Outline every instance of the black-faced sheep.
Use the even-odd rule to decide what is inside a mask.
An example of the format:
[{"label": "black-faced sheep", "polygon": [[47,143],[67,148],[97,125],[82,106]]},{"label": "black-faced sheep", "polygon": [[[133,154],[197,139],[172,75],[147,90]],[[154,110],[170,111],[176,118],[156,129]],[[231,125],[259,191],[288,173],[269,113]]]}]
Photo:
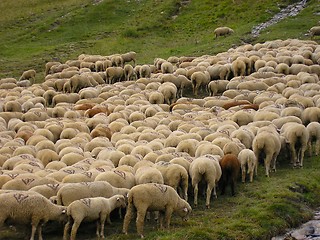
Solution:
[{"label": "black-faced sheep", "polygon": [[52,203],[46,198],[38,193],[33,192],[15,191],[5,193],[0,194],[0,209],[1,213],[0,218],[0,226],[3,226],[6,220],[10,220],[16,223],[25,224],[31,224],[31,235],[30,240],[33,240],[37,229],[39,234],[39,239],[42,239],[42,225],[43,225],[50,220],[57,221],[62,221],[66,220],[66,207],[62,206],[58,206]]},{"label": "black-faced sheep", "polygon": [[128,196],[128,200],[127,211],[124,219],[123,228],[123,232],[127,235],[129,225],[135,210],[137,213],[136,224],[138,233],[143,239],[143,230],[144,222],[147,211],[160,211],[160,227],[162,227],[163,214],[165,219],[165,226],[169,228],[172,213],[175,212],[181,217],[185,220],[187,220],[192,209],[188,202],[183,199],[179,197],[178,193],[171,187],[163,184],[148,183],[135,186],[129,191]]},{"label": "black-faced sheep", "polygon": [[77,231],[79,227],[82,222],[93,221],[97,221],[97,226],[96,233],[98,238],[104,238],[104,231],[105,221],[109,218],[110,214],[114,209],[119,208],[126,208],[125,197],[121,195],[115,195],[109,198],[100,197],[88,198],[79,199],[73,202],[67,207],[68,222],[66,224],[64,230],[64,239],[66,239],[70,228],[72,223],[72,226],[70,239],[75,240],[76,238]]}]

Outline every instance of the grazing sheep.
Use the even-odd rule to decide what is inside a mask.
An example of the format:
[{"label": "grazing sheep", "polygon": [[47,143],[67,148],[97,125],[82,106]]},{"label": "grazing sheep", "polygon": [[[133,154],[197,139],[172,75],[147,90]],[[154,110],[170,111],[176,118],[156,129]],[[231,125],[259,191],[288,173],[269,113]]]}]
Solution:
[{"label": "grazing sheep", "polygon": [[220,163],[222,174],[219,184],[221,188],[221,194],[223,195],[228,184],[230,184],[231,190],[231,195],[234,196],[235,194],[235,186],[238,179],[238,176],[240,172],[240,163],[236,155],[232,154],[227,154],[222,157],[222,158],[219,163]]},{"label": "grazing sheep", "polygon": [[303,124],[294,122],[288,122],[283,125],[280,130],[280,135],[283,136],[289,148],[291,157],[291,162],[295,168],[297,165],[298,167],[302,167],[303,166],[304,154],[307,148],[309,139],[309,133],[307,129]]},{"label": "grazing sheep", "polygon": [[278,156],[281,149],[281,144],[280,137],[277,131],[275,126],[270,125],[268,126],[260,127],[256,135],[253,140],[252,147],[258,162],[262,158],[264,159],[265,171],[267,177],[269,177],[270,170],[270,166],[274,172],[275,170],[276,172],[276,162],[277,156]]},{"label": "grazing sheep", "polygon": [[3,226],[6,220],[10,220],[16,223],[23,224],[31,224],[31,235],[30,240],[34,240],[35,233],[38,229],[39,239],[42,239],[42,226],[50,220],[62,222],[62,221],[66,220],[66,207],[62,206],[58,206],[52,203],[45,197],[37,193],[33,192],[15,191],[0,194],[0,209],[1,213],[0,218],[0,226]]},{"label": "grazing sheep", "polygon": [[32,79],[33,83],[35,83],[35,79],[36,71],[33,69],[29,69],[31,70],[24,71],[19,79],[19,81],[23,80],[27,80]]},{"label": "grazing sheep", "polygon": [[128,193],[129,189],[123,188],[119,188],[113,187],[110,183],[103,181],[96,181],[94,182],[71,183],[70,183],[60,188],[57,194],[57,204],[67,206],[72,202],[79,199],[89,197],[107,197],[107,198],[117,194],[120,194],[124,196]]},{"label": "grazing sheep", "polygon": [[179,194],[183,199],[188,200],[188,193],[187,195],[188,187],[188,180],[189,176],[188,173],[185,168],[178,164],[171,163],[162,161],[158,161],[157,163],[156,161],[155,167],[160,171],[162,175],[164,180],[164,184],[168,185],[172,187],[178,192],[181,190],[181,194]]},{"label": "grazing sheep", "polygon": [[210,209],[210,202],[212,190],[214,190],[214,196],[217,197],[216,190],[216,186],[222,174],[221,169],[219,162],[220,156],[207,154],[200,157],[194,159],[191,163],[189,169],[189,173],[194,191],[194,205],[197,206],[198,202],[198,195],[199,183],[204,180],[207,186],[206,189],[206,207]]},{"label": "grazing sheep", "polygon": [[311,37],[311,39],[313,39],[315,35],[316,36],[320,35],[320,26],[315,26],[311,28],[310,27],[309,33]]},{"label": "grazing sheep", "polygon": [[104,230],[105,222],[109,217],[112,211],[117,208],[126,208],[125,197],[121,195],[115,195],[109,198],[100,197],[88,198],[84,198],[73,202],[67,207],[67,211],[68,221],[65,226],[64,231],[64,235],[62,236],[66,239],[70,228],[72,223],[72,226],[70,240],[75,240],[76,238],[77,231],[79,227],[82,222],[93,221],[97,221],[97,226],[96,233],[98,238],[104,238]]},{"label": "grazing sheep", "polygon": [[257,166],[258,164],[257,159],[254,153],[251,149],[242,149],[238,155],[238,158],[240,162],[242,177],[242,182],[244,183],[246,178],[246,174],[249,174],[249,178],[250,182],[253,182],[253,179],[254,173],[257,174]]},{"label": "grazing sheep", "polygon": [[219,27],[214,30],[215,38],[217,38],[219,36],[224,36],[229,35],[234,33],[234,30],[228,27]]},{"label": "grazing sheep", "polygon": [[210,76],[208,72],[207,71],[203,72],[201,71],[197,71],[193,73],[192,73],[191,77],[191,81],[193,89],[193,93],[196,97],[198,95],[198,91],[202,88],[204,89],[203,92],[207,91],[207,85],[209,84],[210,80]]},{"label": "grazing sheep", "polygon": [[[318,122],[311,122],[306,126],[309,133],[308,148],[309,156],[312,156],[313,151],[317,157],[319,155],[320,147],[320,123]],[[313,150],[314,148],[314,152]]]},{"label": "grazing sheep", "polygon": [[145,184],[138,185],[129,190],[128,196],[128,200],[127,211],[124,219],[123,228],[123,232],[127,235],[129,225],[135,211],[137,212],[137,216],[136,221],[137,232],[142,238],[144,237],[143,228],[145,218],[147,211],[160,211],[160,227],[162,227],[163,214],[165,218],[165,225],[167,228],[169,227],[172,213],[175,212],[181,217],[185,220],[187,220],[192,209],[188,202],[183,199],[179,197],[178,193],[171,187],[166,185],[161,184],[149,183]]}]

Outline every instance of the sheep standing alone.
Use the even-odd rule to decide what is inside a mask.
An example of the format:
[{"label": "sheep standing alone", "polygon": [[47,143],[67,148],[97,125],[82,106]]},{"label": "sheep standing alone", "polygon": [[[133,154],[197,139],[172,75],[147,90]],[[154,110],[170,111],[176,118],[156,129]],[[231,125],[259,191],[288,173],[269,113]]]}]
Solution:
[{"label": "sheep standing alone", "polygon": [[109,218],[110,214],[114,209],[119,208],[126,208],[125,197],[121,195],[115,195],[109,198],[100,197],[79,199],[73,202],[67,207],[67,211],[68,221],[65,226],[64,231],[64,239],[66,239],[68,233],[71,225],[73,221],[71,232],[70,240],[75,240],[76,238],[77,231],[82,221],[97,221],[97,226],[96,233],[98,238],[100,237],[104,238],[104,229],[105,221]]},{"label": "sheep standing alone", "polygon": [[217,38],[219,36],[223,36],[228,35],[234,33],[234,30],[228,27],[219,27],[214,30],[215,38]]},{"label": "sheep standing alone", "polygon": [[58,206],[52,203],[45,197],[37,193],[28,192],[20,191],[11,191],[13,192],[3,193],[0,196],[0,226],[2,226],[6,220],[10,220],[22,224],[31,224],[32,228],[30,240],[34,240],[34,238],[37,228],[39,235],[39,239],[42,239],[42,225],[43,225],[50,220],[57,221],[64,221],[66,218],[66,207],[62,206]]},{"label": "sheep standing alone", "polygon": [[183,199],[179,197],[178,193],[171,187],[166,185],[161,184],[149,183],[145,184],[141,184],[134,187],[129,191],[128,196],[128,200],[127,211],[124,220],[123,227],[123,231],[126,235],[128,232],[128,228],[134,211],[137,211],[136,225],[138,234],[143,238],[143,227],[146,214],[147,211],[160,211],[160,227],[162,227],[163,213],[165,218],[165,225],[167,228],[169,227],[172,213],[175,212],[186,221],[192,209],[188,202]]},{"label": "sheep standing alone", "polygon": [[312,40],[314,36],[316,36],[320,35],[320,26],[315,26],[311,28],[310,28],[309,32],[311,37]]}]

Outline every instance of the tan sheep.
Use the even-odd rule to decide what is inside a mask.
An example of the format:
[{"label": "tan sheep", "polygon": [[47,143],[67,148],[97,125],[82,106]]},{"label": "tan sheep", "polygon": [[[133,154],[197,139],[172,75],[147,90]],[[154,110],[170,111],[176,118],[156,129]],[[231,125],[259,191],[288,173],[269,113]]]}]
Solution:
[{"label": "tan sheep", "polygon": [[151,183],[147,183],[145,184],[138,185],[129,190],[128,199],[127,211],[124,219],[123,228],[123,232],[127,235],[130,222],[136,209],[137,213],[136,224],[138,233],[143,239],[144,235],[143,227],[147,211],[160,211],[160,227],[162,227],[163,213],[165,217],[165,225],[167,228],[169,227],[172,213],[175,212],[181,217],[185,220],[187,220],[192,210],[191,206],[184,199],[180,198],[176,191],[171,187],[166,185]]},{"label": "tan sheep", "polygon": [[214,30],[215,38],[217,38],[219,36],[224,36],[229,35],[234,33],[234,30],[228,27],[219,27]]},{"label": "tan sheep", "polygon": [[119,188],[113,187],[110,183],[103,181],[97,181],[93,182],[73,183],[70,183],[60,188],[57,194],[57,204],[66,206],[70,205],[73,201],[84,198],[89,197],[107,197],[107,198],[117,194],[122,194],[120,195],[126,196],[129,190],[130,189],[123,188]]},{"label": "tan sheep", "polygon": [[258,164],[257,159],[254,153],[251,149],[242,149],[238,155],[238,158],[240,162],[242,177],[242,182],[244,183],[246,179],[246,174],[249,174],[249,181],[252,182],[253,182],[253,178],[254,174],[257,174],[257,166]]},{"label": "tan sheep", "polygon": [[313,39],[315,35],[316,36],[320,35],[320,26],[315,26],[311,28],[310,27],[309,33],[311,37],[311,39]]},{"label": "tan sheep", "polygon": [[198,202],[198,194],[199,184],[203,179],[206,183],[206,207],[210,209],[210,202],[212,190],[214,191],[214,196],[217,197],[216,190],[216,186],[222,174],[221,168],[219,162],[220,156],[207,154],[200,157],[194,159],[190,164],[189,173],[194,191],[194,205],[197,206]]},{"label": "tan sheep", "polygon": [[90,221],[97,221],[97,226],[96,233],[98,238],[104,238],[104,231],[105,221],[109,218],[112,211],[117,208],[125,208],[126,206],[125,197],[121,195],[115,195],[109,198],[99,197],[89,198],[85,198],[72,202],[67,208],[68,221],[65,226],[64,231],[64,235],[62,236],[66,239],[70,228],[72,223],[72,226],[70,239],[75,240],[76,238],[77,231],[79,227],[82,222]]},{"label": "tan sheep", "polygon": [[52,203],[47,199],[43,196],[39,194],[34,192],[12,191],[13,192],[3,193],[0,196],[0,209],[1,213],[0,220],[0,226],[3,226],[6,220],[9,219],[15,223],[24,224],[31,224],[31,235],[30,240],[34,240],[35,233],[38,232],[39,234],[39,239],[42,239],[42,226],[49,221],[56,221],[63,222],[66,218],[66,207],[62,206],[58,206]]},{"label": "tan sheep", "polygon": [[187,201],[188,199],[188,193],[187,195],[188,187],[188,180],[189,176],[188,173],[185,168],[178,164],[170,163],[171,162],[158,161],[155,165],[156,168],[160,171],[162,175],[164,180],[164,184],[168,185],[172,187],[178,192],[181,197]]},{"label": "tan sheep", "polygon": [[36,71],[33,69],[29,69],[31,70],[24,71],[19,79],[19,81],[23,80],[27,80],[31,79],[34,84],[35,82]]}]

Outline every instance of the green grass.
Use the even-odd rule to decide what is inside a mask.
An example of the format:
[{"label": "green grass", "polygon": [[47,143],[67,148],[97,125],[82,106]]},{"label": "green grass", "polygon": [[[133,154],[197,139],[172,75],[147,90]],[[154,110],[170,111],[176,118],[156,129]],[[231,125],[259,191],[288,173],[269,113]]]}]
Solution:
[{"label": "green grass", "polygon": [[[18,78],[24,70],[33,68],[40,72],[37,77],[38,82],[43,81],[43,74],[44,65],[47,61],[56,60],[64,62],[69,59],[73,59],[82,53],[107,55],[126,52],[132,50],[138,53],[138,63],[152,63],[154,58],[159,57],[166,58],[173,55],[180,56],[199,56],[207,54],[215,54],[246,42],[255,43],[279,38],[283,39],[290,38],[309,39],[305,35],[310,27],[316,24],[319,5],[316,0],[310,0],[305,10],[297,16],[288,19],[265,30],[258,39],[253,39],[250,35],[252,27],[269,19],[283,7],[297,1],[279,0],[275,1],[269,0],[233,0],[219,0],[215,1],[205,0],[195,0],[184,3],[178,0],[166,0],[162,1],[148,0],[137,0],[123,1],[105,0],[98,4],[93,4],[93,0],[72,0],[58,1],[36,0],[29,1],[19,0],[15,1],[3,0],[0,4],[1,15],[0,20],[0,77],[13,77]],[[219,26],[228,26],[235,29],[235,35],[214,39],[213,30]]]}]

